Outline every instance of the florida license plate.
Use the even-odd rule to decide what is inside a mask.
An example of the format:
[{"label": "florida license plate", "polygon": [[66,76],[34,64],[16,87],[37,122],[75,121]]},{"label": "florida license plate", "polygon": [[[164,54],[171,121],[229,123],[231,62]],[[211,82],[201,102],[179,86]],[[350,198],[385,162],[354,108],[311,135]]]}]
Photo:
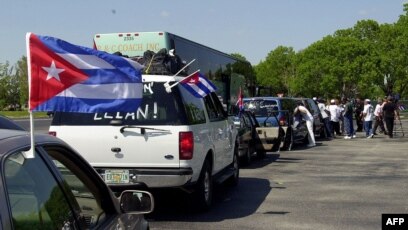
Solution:
[{"label": "florida license plate", "polygon": [[106,183],[129,183],[129,170],[105,170],[105,174],[104,179]]}]

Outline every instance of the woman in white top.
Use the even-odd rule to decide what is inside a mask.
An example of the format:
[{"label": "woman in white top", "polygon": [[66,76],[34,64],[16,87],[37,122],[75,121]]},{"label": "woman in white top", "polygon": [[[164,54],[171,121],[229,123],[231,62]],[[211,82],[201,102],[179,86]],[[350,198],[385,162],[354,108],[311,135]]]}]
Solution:
[{"label": "woman in white top", "polygon": [[306,121],[306,127],[307,125],[309,135],[308,136],[308,140],[309,142],[308,147],[311,147],[316,146],[313,129],[313,117],[306,107],[304,107],[303,103],[299,102],[298,101],[298,106],[295,108],[294,113],[295,114],[299,113],[303,119],[304,120]]}]

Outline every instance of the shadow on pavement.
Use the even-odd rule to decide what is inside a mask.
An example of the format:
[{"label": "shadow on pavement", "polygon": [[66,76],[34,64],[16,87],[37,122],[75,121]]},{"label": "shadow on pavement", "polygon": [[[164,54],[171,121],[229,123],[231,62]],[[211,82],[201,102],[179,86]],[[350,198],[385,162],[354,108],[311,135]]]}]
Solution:
[{"label": "shadow on pavement", "polygon": [[256,156],[253,156],[251,164],[247,166],[243,166],[240,168],[247,169],[252,169],[261,168],[272,163],[276,161],[280,158],[280,154],[276,153],[267,153],[265,157],[261,159]]},{"label": "shadow on pavement", "polygon": [[[157,202],[156,209],[152,214],[145,216],[148,220],[153,222],[168,221],[195,222],[219,222],[228,219],[235,219],[245,217],[255,213],[272,189],[285,189],[285,187],[280,187],[272,188],[269,181],[265,179],[251,178],[240,178],[238,186],[233,188],[229,187],[226,185],[218,185],[214,191],[213,206],[210,211],[202,213],[196,213],[191,204],[191,200],[185,198],[189,196],[184,192],[175,189],[163,191],[154,194]],[[274,214],[286,214],[285,210],[279,210]],[[265,213],[269,215],[274,213]]]}]

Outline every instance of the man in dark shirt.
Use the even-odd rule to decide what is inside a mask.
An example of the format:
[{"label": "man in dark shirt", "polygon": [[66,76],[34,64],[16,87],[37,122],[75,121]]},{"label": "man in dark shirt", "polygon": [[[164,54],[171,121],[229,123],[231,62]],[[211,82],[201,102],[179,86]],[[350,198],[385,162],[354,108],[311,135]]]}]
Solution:
[{"label": "man in dark shirt", "polygon": [[387,103],[385,103],[382,109],[383,113],[383,116],[387,131],[388,131],[388,135],[391,139],[393,136],[394,122],[395,118],[400,119],[399,114],[399,112],[397,106],[394,102],[394,100],[392,96],[389,96],[387,99]]},{"label": "man in dark shirt", "polygon": [[356,120],[357,130],[355,131],[360,132],[364,131],[363,130],[363,124],[362,113],[364,108],[364,104],[362,100],[360,98],[356,98],[356,100],[354,104],[355,120]]}]

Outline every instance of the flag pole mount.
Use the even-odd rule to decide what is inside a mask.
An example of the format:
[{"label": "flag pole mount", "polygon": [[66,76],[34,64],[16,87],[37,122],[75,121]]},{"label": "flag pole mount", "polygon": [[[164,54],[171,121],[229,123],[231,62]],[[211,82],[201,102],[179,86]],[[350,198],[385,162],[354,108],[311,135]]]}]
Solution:
[{"label": "flag pole mount", "polygon": [[[171,81],[166,81],[168,82],[164,83],[164,87],[165,87],[167,93],[171,93],[172,92],[171,89],[172,88],[176,85],[178,84],[173,84],[171,87],[169,83]],[[182,68],[175,74],[174,73],[173,78],[177,76],[179,74],[185,69],[193,63],[196,59],[194,59],[191,61]]]},{"label": "flag pole mount", "polygon": [[[29,109],[30,129],[30,148],[27,152],[23,152],[24,157],[27,158],[34,158],[35,156],[35,150],[34,131],[34,116],[30,106],[30,99],[29,102]],[[31,34],[32,33],[27,33],[26,36],[26,41],[27,61],[28,80],[29,90],[29,97],[31,97],[31,59],[29,42]]]},{"label": "flag pole mount", "polygon": [[34,133],[34,116],[32,111],[29,111],[30,123],[30,149],[27,151],[23,152],[24,157],[27,158],[34,158],[35,156],[35,150]]}]

